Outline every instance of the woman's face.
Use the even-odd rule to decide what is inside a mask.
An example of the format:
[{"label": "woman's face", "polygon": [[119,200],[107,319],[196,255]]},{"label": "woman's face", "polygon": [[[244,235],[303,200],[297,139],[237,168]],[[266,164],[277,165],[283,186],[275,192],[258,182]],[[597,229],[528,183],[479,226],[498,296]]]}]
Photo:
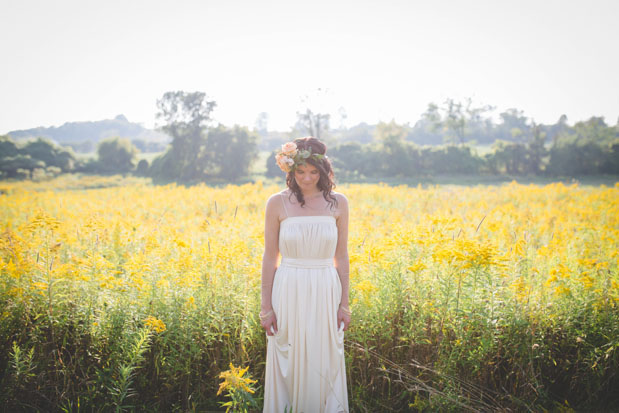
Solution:
[{"label": "woman's face", "polygon": [[300,165],[296,167],[295,172],[295,178],[297,185],[303,190],[308,191],[314,190],[320,178],[320,173],[318,169],[314,166],[308,163],[304,165]]}]

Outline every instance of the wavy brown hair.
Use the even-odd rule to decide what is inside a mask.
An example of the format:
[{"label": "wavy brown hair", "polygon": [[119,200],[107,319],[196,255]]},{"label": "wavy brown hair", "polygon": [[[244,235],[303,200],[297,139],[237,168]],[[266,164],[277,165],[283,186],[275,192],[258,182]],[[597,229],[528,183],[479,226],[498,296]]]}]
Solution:
[{"label": "wavy brown hair", "polygon": [[[334,173],[330,161],[326,156],[321,159],[317,159],[312,156],[305,159],[306,163],[310,164],[318,169],[320,176],[319,180],[317,184],[318,189],[322,191],[324,198],[328,203],[331,209],[337,206],[337,200],[331,191],[335,188]],[[293,141],[297,146],[297,150],[310,150],[312,154],[317,154],[326,155],[326,145],[322,142],[314,137],[308,136],[309,137],[298,138]],[[295,196],[302,206],[306,204],[301,190],[297,184],[295,178],[295,173],[294,169],[287,173],[286,183],[288,187]]]}]

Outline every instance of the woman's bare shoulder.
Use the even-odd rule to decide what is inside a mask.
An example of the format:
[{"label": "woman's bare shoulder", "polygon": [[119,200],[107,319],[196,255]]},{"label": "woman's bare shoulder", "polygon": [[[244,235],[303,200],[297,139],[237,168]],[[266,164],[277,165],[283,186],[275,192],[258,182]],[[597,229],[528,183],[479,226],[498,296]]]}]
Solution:
[{"label": "woman's bare shoulder", "polygon": [[332,191],[332,195],[334,195],[339,204],[341,202],[348,204],[348,200],[346,196],[343,193]]},{"label": "woman's bare shoulder", "polygon": [[274,213],[277,215],[283,215],[283,203],[282,196],[286,196],[286,191],[288,190],[284,190],[273,194],[267,199],[266,206],[267,213]]},{"label": "woman's bare shoulder", "polygon": [[[267,200],[267,204],[272,203],[281,198],[282,195],[286,196],[286,191],[288,190],[282,190],[282,191],[271,194]],[[280,202],[279,200],[278,202]]]},{"label": "woman's bare shoulder", "polygon": [[343,215],[347,216],[348,214],[348,201],[345,195],[341,193],[333,191],[331,193],[335,198],[337,202],[337,204],[336,209],[334,214],[337,220],[339,221],[340,217]]}]

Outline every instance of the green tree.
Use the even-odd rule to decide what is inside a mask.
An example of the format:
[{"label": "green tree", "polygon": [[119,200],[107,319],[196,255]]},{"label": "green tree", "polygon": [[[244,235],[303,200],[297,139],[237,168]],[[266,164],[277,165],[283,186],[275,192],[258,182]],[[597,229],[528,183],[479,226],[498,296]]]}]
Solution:
[{"label": "green tree", "polygon": [[472,99],[468,98],[461,102],[448,97],[441,106],[431,103],[422,118],[424,124],[430,124],[433,132],[440,130],[442,134],[444,143],[451,143],[464,144],[471,135],[472,131],[483,131],[487,133],[488,126],[487,122],[482,115],[494,108],[490,106],[483,106],[477,107],[473,106]]},{"label": "green tree", "polygon": [[544,160],[548,152],[545,146],[546,138],[546,134],[540,125],[534,123],[532,127],[530,136],[527,143],[527,159],[525,173],[537,175],[541,173],[543,168]]},{"label": "green tree", "polygon": [[35,140],[28,141],[20,151],[21,154],[30,156],[31,158],[44,162],[45,166],[52,166],[60,168],[63,172],[67,172],[73,170],[75,165],[76,160],[71,149],[67,150],[55,144],[47,139],[39,138]]},{"label": "green tree", "polygon": [[489,154],[486,155],[486,160],[490,170],[494,173],[505,173],[509,175],[517,175],[522,174],[526,171],[528,162],[527,155],[527,149],[525,144],[506,141],[498,140],[493,145],[493,151]]},{"label": "green tree", "polygon": [[304,109],[297,111],[297,122],[294,129],[312,136],[323,141],[327,140],[327,135],[330,125],[329,125],[331,116],[326,106],[326,102],[328,99],[328,91],[323,88],[317,88],[312,94],[303,96],[301,99]]},{"label": "green tree", "polygon": [[434,103],[430,103],[424,113],[422,114],[420,119],[414,125],[409,136],[409,139],[418,144],[423,145],[437,145],[443,143],[443,137],[441,131],[441,116],[438,105]]},{"label": "green tree", "polygon": [[19,149],[13,140],[8,136],[0,136],[0,159],[7,157],[14,157],[19,153]]},{"label": "green tree", "polygon": [[207,129],[212,120],[211,113],[216,106],[216,102],[208,99],[204,92],[193,92],[175,91],[166,93],[157,102],[158,111],[155,117],[164,124],[160,128],[173,138],[171,146],[165,154],[153,162],[153,172],[157,177],[172,180],[178,180],[186,182],[203,180],[215,166],[206,154],[207,140]]},{"label": "green tree", "polygon": [[407,125],[399,125],[393,119],[390,123],[380,122],[377,126],[375,132],[375,139],[380,143],[381,163],[379,167],[386,176],[407,176],[414,175],[418,166],[418,158],[417,153],[411,145],[405,141],[407,134],[408,136],[409,129]]},{"label": "green tree", "polygon": [[20,152],[33,158],[39,160],[43,161],[47,165],[53,165],[55,162],[57,150],[56,146],[50,140],[42,138],[38,138],[35,140],[28,141]]},{"label": "green tree", "polygon": [[591,117],[588,121],[577,122],[573,127],[558,135],[550,150],[550,157],[547,169],[549,173],[554,175],[573,176],[599,173],[613,168],[609,164],[609,156],[611,160],[613,155],[612,145],[619,141],[619,135],[616,128],[607,126],[603,117]]},{"label": "green tree", "polygon": [[356,142],[362,144],[372,142],[374,134],[375,126],[363,122],[359,124],[340,132],[340,135],[338,139],[339,142]]},{"label": "green tree", "polygon": [[330,115],[322,113],[314,113],[311,109],[307,108],[302,112],[297,112],[297,125],[296,127],[305,133],[318,139],[323,139],[329,128]]},{"label": "green tree", "polygon": [[371,169],[375,173],[376,168],[368,168],[365,148],[366,147],[357,142],[347,142],[329,149],[329,157],[336,174],[338,177],[347,179],[358,178],[366,174],[367,169]]},{"label": "green tree", "polygon": [[26,178],[30,177],[35,169],[45,169],[45,163],[40,160],[34,159],[29,155],[18,154],[14,156],[2,158],[0,161],[0,175],[4,178]]},{"label": "green tree", "polygon": [[277,177],[282,177],[284,173],[277,165],[276,162],[276,158],[277,150],[271,152],[266,161],[266,174],[265,172],[266,177],[272,178]]},{"label": "green tree", "polygon": [[135,165],[134,163],[137,152],[137,148],[133,145],[129,139],[116,137],[106,139],[100,142],[97,149],[98,157],[98,167],[101,172],[110,173],[124,173],[132,171]]},{"label": "green tree", "polygon": [[470,146],[462,145],[443,145],[438,147],[425,147],[420,150],[420,171],[425,175],[456,174],[472,174],[477,173],[480,167],[481,160],[471,152]]},{"label": "green tree", "polygon": [[497,139],[524,143],[524,138],[530,134],[531,126],[528,118],[524,116],[523,111],[513,108],[511,108],[499,114],[502,122],[496,127],[495,135]]},{"label": "green tree", "polygon": [[148,176],[149,162],[145,159],[141,159],[138,163],[136,168],[135,173],[138,176]]},{"label": "green tree", "polygon": [[604,145],[611,144],[618,137],[615,128],[608,126],[602,117],[591,117],[590,120],[578,122],[574,125],[572,134],[576,143],[583,143],[592,142],[599,145]]},{"label": "green tree", "polygon": [[466,128],[466,124],[467,120],[463,105],[463,104],[452,99],[447,99],[444,103],[444,109],[443,128],[447,135],[447,143],[458,143],[462,144],[465,142]]},{"label": "green tree", "polygon": [[210,172],[211,176],[230,181],[236,180],[244,176],[248,176],[252,165],[258,156],[257,145],[258,138],[256,134],[251,132],[246,128],[235,125],[233,128],[226,128],[222,124],[208,131],[205,155],[215,166]]},{"label": "green tree", "polygon": [[601,146],[592,142],[578,142],[571,140],[564,140],[559,142],[550,149],[550,157],[547,169],[548,173],[552,175],[565,176],[574,176],[595,174],[601,172],[604,161],[604,154]]},{"label": "green tree", "polygon": [[604,164],[602,166],[602,172],[610,174],[619,175],[619,141],[609,146],[607,154],[606,155]]},{"label": "green tree", "polygon": [[0,176],[7,178],[33,177],[35,170],[38,177],[46,177],[56,175],[64,171],[70,171],[74,169],[76,161],[72,151],[58,146],[46,139],[40,138],[27,142],[22,148],[18,145],[8,136],[0,136]]},{"label": "green tree", "polygon": [[554,144],[560,136],[568,134],[570,129],[569,125],[567,123],[567,116],[563,113],[555,124],[548,127],[547,134],[550,141]]},{"label": "green tree", "polygon": [[375,141],[385,144],[385,143],[396,142],[403,142],[406,138],[410,129],[406,125],[402,125],[398,124],[392,119],[390,123],[382,122],[378,123],[374,132],[374,137]]}]

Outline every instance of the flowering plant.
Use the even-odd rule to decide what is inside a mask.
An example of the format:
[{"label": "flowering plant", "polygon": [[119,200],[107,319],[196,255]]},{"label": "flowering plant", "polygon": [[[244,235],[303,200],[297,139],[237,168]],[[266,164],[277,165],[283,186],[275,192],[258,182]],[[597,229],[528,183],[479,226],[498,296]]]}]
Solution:
[{"label": "flowering plant", "polygon": [[258,381],[252,379],[249,375],[244,377],[249,367],[242,368],[236,367],[230,362],[230,369],[221,373],[218,377],[225,380],[220,383],[217,395],[220,395],[223,391],[227,390],[227,396],[233,400],[223,403],[221,403],[222,407],[227,407],[226,412],[241,412],[248,413],[250,409],[258,407],[256,400],[251,396],[255,391],[253,384]]},{"label": "flowering plant", "polygon": [[312,157],[317,160],[322,160],[328,156],[311,152],[311,148],[306,150],[299,150],[294,142],[288,142],[283,144],[280,151],[276,155],[276,161],[281,170],[287,173],[294,170],[299,165],[304,165],[309,157]]}]

